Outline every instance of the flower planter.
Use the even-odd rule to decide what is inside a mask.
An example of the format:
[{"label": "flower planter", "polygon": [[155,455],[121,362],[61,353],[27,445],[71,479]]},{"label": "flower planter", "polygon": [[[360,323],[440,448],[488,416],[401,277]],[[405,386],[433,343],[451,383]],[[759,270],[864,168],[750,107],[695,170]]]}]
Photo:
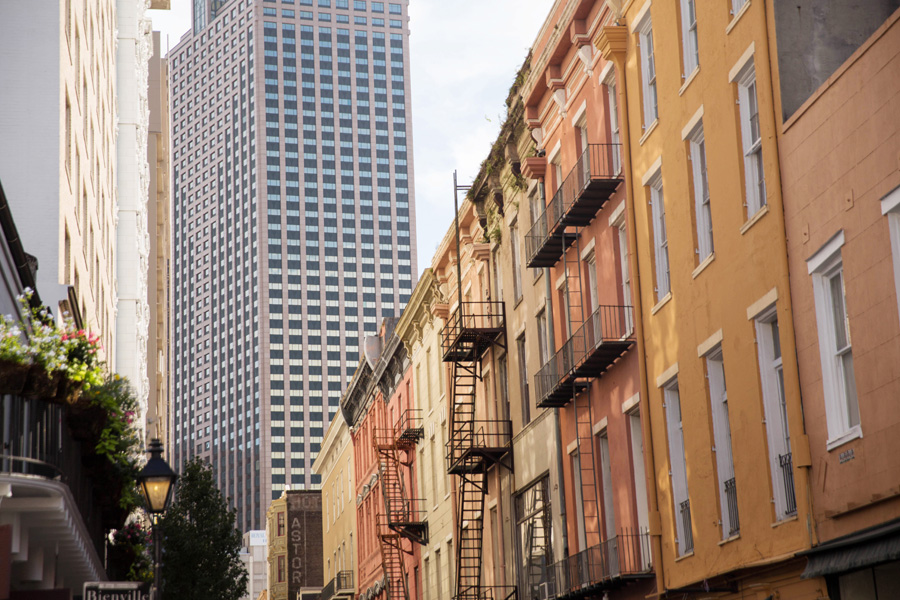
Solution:
[{"label": "flower planter", "polygon": [[28,378],[31,369],[31,365],[4,360],[0,360],[0,394],[19,394],[23,389]]},{"label": "flower planter", "polygon": [[49,400],[53,398],[57,395],[62,375],[60,372],[48,373],[42,366],[36,365],[32,365],[28,377],[22,390],[22,395],[36,397]]},{"label": "flower planter", "polygon": [[73,382],[63,377],[56,396],[51,400],[54,402],[60,404],[75,405],[79,402],[84,385],[84,382]]}]

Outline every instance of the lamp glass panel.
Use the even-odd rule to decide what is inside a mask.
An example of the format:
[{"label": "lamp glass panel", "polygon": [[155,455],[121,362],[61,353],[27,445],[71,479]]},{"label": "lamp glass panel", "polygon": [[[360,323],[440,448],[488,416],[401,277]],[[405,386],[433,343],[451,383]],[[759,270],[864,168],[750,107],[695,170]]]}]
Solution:
[{"label": "lamp glass panel", "polygon": [[165,510],[165,505],[171,482],[168,477],[152,477],[145,480],[143,484],[146,498],[148,502],[151,512],[161,512]]}]

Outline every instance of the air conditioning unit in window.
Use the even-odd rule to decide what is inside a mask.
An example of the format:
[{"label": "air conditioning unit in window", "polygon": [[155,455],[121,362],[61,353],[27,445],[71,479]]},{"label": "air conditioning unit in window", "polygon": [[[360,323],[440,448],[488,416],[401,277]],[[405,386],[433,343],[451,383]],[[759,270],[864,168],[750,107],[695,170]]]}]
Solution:
[{"label": "air conditioning unit in window", "polygon": [[540,600],[552,600],[556,595],[554,582],[547,582],[539,584],[539,596]]}]

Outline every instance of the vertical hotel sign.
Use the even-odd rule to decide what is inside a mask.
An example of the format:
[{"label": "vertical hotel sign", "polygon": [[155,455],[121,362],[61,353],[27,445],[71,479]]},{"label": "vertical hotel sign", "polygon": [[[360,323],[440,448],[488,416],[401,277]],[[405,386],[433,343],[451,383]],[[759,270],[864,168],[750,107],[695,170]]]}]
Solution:
[{"label": "vertical hotel sign", "polygon": [[300,598],[300,592],[312,588],[321,588],[323,584],[322,551],[323,547],[321,493],[317,491],[292,491],[287,493],[288,542],[287,547],[288,575],[288,598]]}]

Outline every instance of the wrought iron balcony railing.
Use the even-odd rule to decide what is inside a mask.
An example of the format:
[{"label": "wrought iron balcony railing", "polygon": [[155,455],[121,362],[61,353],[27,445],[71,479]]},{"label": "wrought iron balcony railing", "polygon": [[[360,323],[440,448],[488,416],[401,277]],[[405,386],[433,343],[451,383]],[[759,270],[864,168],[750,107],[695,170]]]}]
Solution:
[{"label": "wrought iron balcony railing", "polygon": [[518,595],[516,586],[471,586],[458,591],[457,595],[453,597],[453,600],[517,600]]},{"label": "wrought iron balcony railing", "polygon": [[792,453],[789,452],[783,455],[779,455],[779,462],[782,473],[783,482],[786,501],[785,516],[791,516],[797,514],[797,506],[793,474]]},{"label": "wrought iron balcony railing", "polygon": [[475,420],[470,422],[471,426],[462,427],[451,434],[450,440],[446,444],[447,457],[450,473],[466,472],[483,467],[486,461],[488,465],[498,462],[510,452],[512,437],[512,422],[508,420]]},{"label": "wrought iron balcony railing", "polygon": [[683,554],[687,554],[693,551],[692,519],[691,515],[690,503],[689,499],[680,503],[679,507],[683,530],[684,539],[683,550]]},{"label": "wrought iron balcony railing", "polygon": [[462,302],[449,318],[442,332],[441,339],[443,358],[445,362],[468,361],[479,359],[484,353],[505,331],[505,306],[504,302],[482,301],[480,302]]},{"label": "wrought iron balcony railing", "polygon": [[565,235],[566,226],[584,226],[590,223],[621,182],[620,144],[589,144],[543,211],[526,235],[526,263],[528,267],[551,267],[558,261],[562,254],[574,241],[574,237]]},{"label": "wrought iron balcony railing", "polygon": [[576,379],[584,377],[599,377],[620,357],[624,354],[635,341],[632,323],[632,306],[598,306],[584,323],[539,371],[535,377],[535,383],[539,407],[563,406],[572,399],[571,384]]},{"label": "wrought iron balcony railing", "polygon": [[603,542],[564,559],[553,565],[550,570],[550,581],[546,587],[548,598],[557,597],[578,597],[591,595],[600,590],[619,584],[624,579],[638,579],[652,576],[652,568],[649,533],[626,530]]},{"label": "wrought iron balcony railing", "polygon": [[726,499],[726,503],[729,520],[729,526],[728,537],[736,535],[740,532],[740,526],[737,499],[736,484],[736,480],[734,477],[724,482],[724,488]]},{"label": "wrought iron balcony railing", "polygon": [[352,597],[354,590],[354,580],[353,571],[347,570],[343,571],[339,571],[336,575],[323,589],[321,595],[321,600],[330,600],[336,597]]}]

